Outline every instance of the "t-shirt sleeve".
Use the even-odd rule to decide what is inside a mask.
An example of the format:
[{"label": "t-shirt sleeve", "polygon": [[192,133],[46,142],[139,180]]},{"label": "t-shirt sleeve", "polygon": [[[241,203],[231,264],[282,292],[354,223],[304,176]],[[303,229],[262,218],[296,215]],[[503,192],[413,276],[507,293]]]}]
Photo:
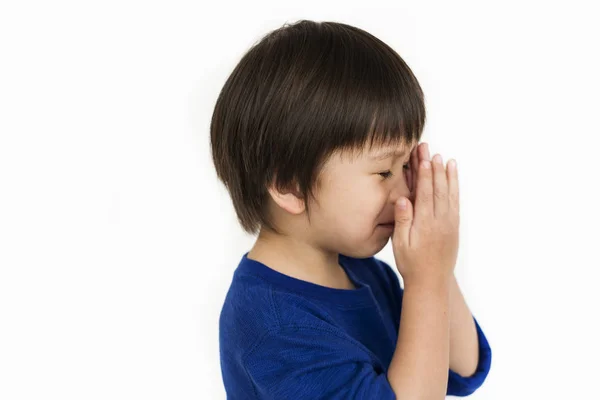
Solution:
[{"label": "t-shirt sleeve", "polygon": [[471,394],[482,385],[490,370],[491,366],[492,351],[488,341],[476,318],[473,317],[476,327],[479,346],[479,354],[478,365],[475,373],[468,377],[464,377],[457,373],[451,369],[449,371],[449,377],[447,394],[462,397],[467,396]]},{"label": "t-shirt sleeve", "polygon": [[396,399],[385,372],[373,364],[366,352],[360,350],[360,345],[334,332],[316,328],[295,326],[286,328],[281,328],[265,333],[245,355],[242,359],[246,372],[253,383],[257,399],[326,399],[330,400],[363,399],[376,399],[381,400]]}]

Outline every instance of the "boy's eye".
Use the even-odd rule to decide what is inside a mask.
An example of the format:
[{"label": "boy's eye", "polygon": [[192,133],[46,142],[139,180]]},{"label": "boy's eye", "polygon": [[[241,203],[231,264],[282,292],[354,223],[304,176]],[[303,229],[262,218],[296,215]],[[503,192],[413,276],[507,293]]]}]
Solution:
[{"label": "boy's eye", "polygon": [[[392,172],[388,170],[389,171],[385,171],[378,173],[381,176],[385,179],[387,179],[392,176],[393,176],[393,174]],[[408,170],[410,169],[410,165],[408,162],[406,165],[405,163],[403,167]]]},{"label": "boy's eye", "polygon": [[383,177],[385,179],[387,179],[393,175],[391,171],[383,171],[385,172],[380,172],[379,175]]}]

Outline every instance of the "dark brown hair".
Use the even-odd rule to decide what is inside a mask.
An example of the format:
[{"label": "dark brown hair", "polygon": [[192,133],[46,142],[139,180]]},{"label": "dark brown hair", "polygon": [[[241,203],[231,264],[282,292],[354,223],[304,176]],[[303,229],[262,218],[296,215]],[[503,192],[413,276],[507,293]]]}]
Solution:
[{"label": "dark brown hair", "polygon": [[424,127],[426,115],[422,89],[409,67],[393,49],[366,31],[343,23],[302,20],[292,24],[286,24],[264,36],[245,53],[225,83],[216,102],[210,128],[212,156],[217,175],[229,192],[240,224],[247,233],[256,234],[262,226],[277,232],[267,208],[269,196],[267,188],[272,184],[280,190],[293,190],[305,201],[308,216],[308,196],[316,200],[313,189],[318,189],[320,172],[325,162],[334,152],[361,151],[370,140],[370,146],[391,144],[410,145],[418,143]]}]

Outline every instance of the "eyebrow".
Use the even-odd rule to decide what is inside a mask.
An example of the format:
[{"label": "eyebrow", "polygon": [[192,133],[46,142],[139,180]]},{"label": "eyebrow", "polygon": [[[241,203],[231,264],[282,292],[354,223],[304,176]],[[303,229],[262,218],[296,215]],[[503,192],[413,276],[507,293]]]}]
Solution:
[{"label": "eyebrow", "polygon": [[406,150],[399,151],[389,150],[391,151],[387,151],[373,155],[369,158],[373,161],[380,161],[388,158],[394,156],[401,157],[405,155],[406,155]]}]

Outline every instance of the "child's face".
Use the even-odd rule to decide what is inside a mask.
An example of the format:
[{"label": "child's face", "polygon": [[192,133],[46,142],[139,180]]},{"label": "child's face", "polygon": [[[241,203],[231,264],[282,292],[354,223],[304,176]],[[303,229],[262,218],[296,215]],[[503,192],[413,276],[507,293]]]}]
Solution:
[{"label": "child's face", "polygon": [[[411,197],[409,161],[411,153],[417,144],[398,146],[374,147],[351,159],[349,155],[334,154],[327,162],[322,172],[322,183],[317,195],[319,204],[311,204],[311,222],[328,247],[333,248],[344,254],[355,257],[368,257],[377,253],[385,246],[393,231],[393,227],[385,227],[380,224],[394,221],[394,204],[399,196]],[[375,156],[387,152],[397,153],[379,159]]]}]

